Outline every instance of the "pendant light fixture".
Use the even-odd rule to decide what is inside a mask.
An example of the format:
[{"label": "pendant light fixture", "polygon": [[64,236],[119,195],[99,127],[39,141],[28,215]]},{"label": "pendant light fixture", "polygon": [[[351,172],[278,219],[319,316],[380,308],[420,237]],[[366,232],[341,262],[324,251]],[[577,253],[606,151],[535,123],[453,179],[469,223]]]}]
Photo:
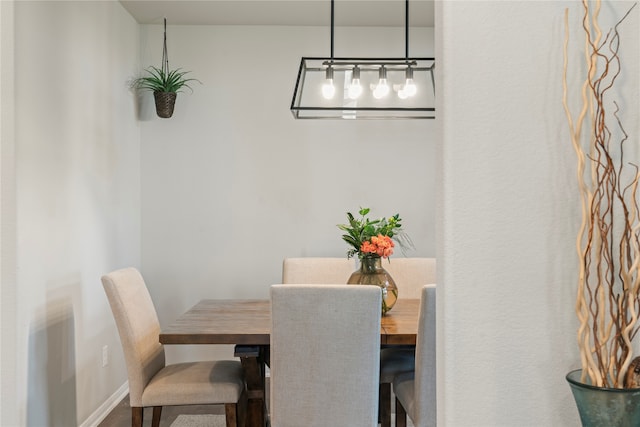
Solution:
[{"label": "pendant light fixture", "polygon": [[434,58],[410,58],[409,53],[409,0],[405,0],[405,56],[401,58],[334,58],[334,0],[331,0],[330,58],[312,57],[302,57],[298,73],[290,109],[296,119],[431,119],[435,118],[435,103]]}]

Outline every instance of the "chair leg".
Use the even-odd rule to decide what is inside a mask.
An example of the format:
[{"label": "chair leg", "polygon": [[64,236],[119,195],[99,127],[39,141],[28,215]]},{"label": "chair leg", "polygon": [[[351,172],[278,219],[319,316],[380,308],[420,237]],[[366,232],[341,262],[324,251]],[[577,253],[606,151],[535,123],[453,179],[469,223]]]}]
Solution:
[{"label": "chair leg", "polygon": [[226,427],[238,427],[238,403],[226,403],[225,407]]},{"label": "chair leg", "polygon": [[142,407],[132,407],[132,427],[142,427],[143,423],[143,416],[144,412]]},{"label": "chair leg", "polygon": [[152,423],[152,427],[159,427],[160,425],[160,421],[162,410],[162,406],[154,406],[153,408]]},{"label": "chair leg", "polygon": [[391,383],[380,383],[379,388],[379,415],[380,419],[381,427],[391,427]]},{"label": "chair leg", "polygon": [[398,399],[396,397],[396,427],[406,427],[406,417],[407,417],[405,408],[402,405]]}]

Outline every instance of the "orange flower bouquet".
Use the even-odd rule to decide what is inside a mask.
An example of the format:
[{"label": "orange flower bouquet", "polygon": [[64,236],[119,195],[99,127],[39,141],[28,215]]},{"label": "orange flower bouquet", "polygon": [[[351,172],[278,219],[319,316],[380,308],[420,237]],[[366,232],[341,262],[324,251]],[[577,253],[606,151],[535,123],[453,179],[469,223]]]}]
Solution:
[{"label": "orange flower bouquet", "polygon": [[395,245],[393,241],[389,236],[385,236],[381,234],[376,235],[378,236],[372,236],[369,241],[363,242],[360,248],[360,251],[365,254],[374,254],[379,256],[383,258],[387,258],[393,254],[393,249]]},{"label": "orange flower bouquet", "polygon": [[368,258],[388,258],[393,254],[396,241],[403,248],[412,246],[411,241],[402,229],[401,220],[399,214],[390,217],[371,220],[366,216],[370,213],[370,208],[361,208],[359,211],[360,218],[356,219],[351,213],[347,212],[348,224],[339,224],[338,228],[346,233],[341,238],[352,247],[346,252],[349,259],[357,254],[359,259]]}]

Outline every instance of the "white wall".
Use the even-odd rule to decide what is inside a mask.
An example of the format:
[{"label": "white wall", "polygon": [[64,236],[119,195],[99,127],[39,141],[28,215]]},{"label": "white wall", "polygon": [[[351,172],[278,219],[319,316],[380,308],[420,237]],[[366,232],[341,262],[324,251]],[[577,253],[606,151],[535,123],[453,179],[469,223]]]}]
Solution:
[{"label": "white wall", "polygon": [[14,108],[14,1],[2,1],[0,7],[0,204],[0,326],[0,425],[17,425],[16,396],[15,390],[17,382],[16,369],[17,357],[13,350],[16,346],[17,290],[15,285],[16,275],[16,265],[15,182],[14,139],[15,131]]},{"label": "white wall", "polygon": [[[582,49],[580,2],[505,2],[447,1],[437,3],[438,69],[441,83],[439,116],[442,126],[438,158],[443,162],[438,177],[438,284],[439,425],[467,427],[554,426],[579,426],[579,417],[564,375],[579,364],[575,335],[577,324],[573,310],[577,276],[577,260],[574,244],[579,222],[575,156],[571,148],[562,102],[562,55],[564,7],[570,7],[572,48]],[[621,60],[629,65],[624,90],[615,91],[628,108],[625,115],[631,145],[638,145],[638,13],[636,9],[622,27],[626,47]],[[612,9],[619,18],[631,4],[605,2],[602,21],[613,26]],[[578,52],[571,57],[577,61],[581,59]]]},{"label": "white wall", "polygon": [[[294,121],[289,109],[300,57],[329,55],[329,33],[327,28],[278,27],[168,26],[168,50],[170,66],[185,68],[203,83],[194,85],[194,93],[179,94],[173,119],[156,118],[150,93],[145,94],[141,103],[142,139],[142,268],[164,326],[202,298],[267,298],[269,285],[280,282],[282,258],[296,256],[345,256],[347,248],[336,225],[346,221],[345,211],[357,212],[359,206],[370,206],[375,217],[400,213],[417,249],[408,256],[435,256],[435,123],[423,120],[359,121]],[[336,56],[404,55],[404,33],[400,28],[340,29],[336,29]],[[142,26],[142,52],[144,65],[159,65],[162,45],[162,26]],[[414,29],[411,35],[411,55],[433,56],[433,29]],[[218,349],[180,349],[168,349],[169,358],[181,351],[208,357]]]},{"label": "white wall", "polygon": [[[17,425],[76,425],[84,421],[127,380],[119,339],[100,281],[101,274],[119,267],[140,264],[140,136],[133,96],[125,83],[137,70],[139,27],[118,2],[44,2],[15,2],[15,137],[16,233],[17,277],[16,374],[15,407],[3,407],[3,420],[18,420]],[[110,364],[102,369],[102,345],[110,348]]]}]

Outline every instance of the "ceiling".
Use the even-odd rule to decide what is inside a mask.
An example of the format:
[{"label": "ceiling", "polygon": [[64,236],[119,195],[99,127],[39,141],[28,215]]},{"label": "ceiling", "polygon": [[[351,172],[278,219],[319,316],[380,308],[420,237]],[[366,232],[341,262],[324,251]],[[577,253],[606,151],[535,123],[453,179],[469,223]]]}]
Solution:
[{"label": "ceiling", "polygon": [[[297,26],[330,26],[330,0],[119,0],[139,24],[161,24],[165,17],[169,25],[266,25]],[[405,26],[405,0],[335,0],[334,12],[335,26]],[[409,0],[410,26],[434,27],[434,0]]]}]

